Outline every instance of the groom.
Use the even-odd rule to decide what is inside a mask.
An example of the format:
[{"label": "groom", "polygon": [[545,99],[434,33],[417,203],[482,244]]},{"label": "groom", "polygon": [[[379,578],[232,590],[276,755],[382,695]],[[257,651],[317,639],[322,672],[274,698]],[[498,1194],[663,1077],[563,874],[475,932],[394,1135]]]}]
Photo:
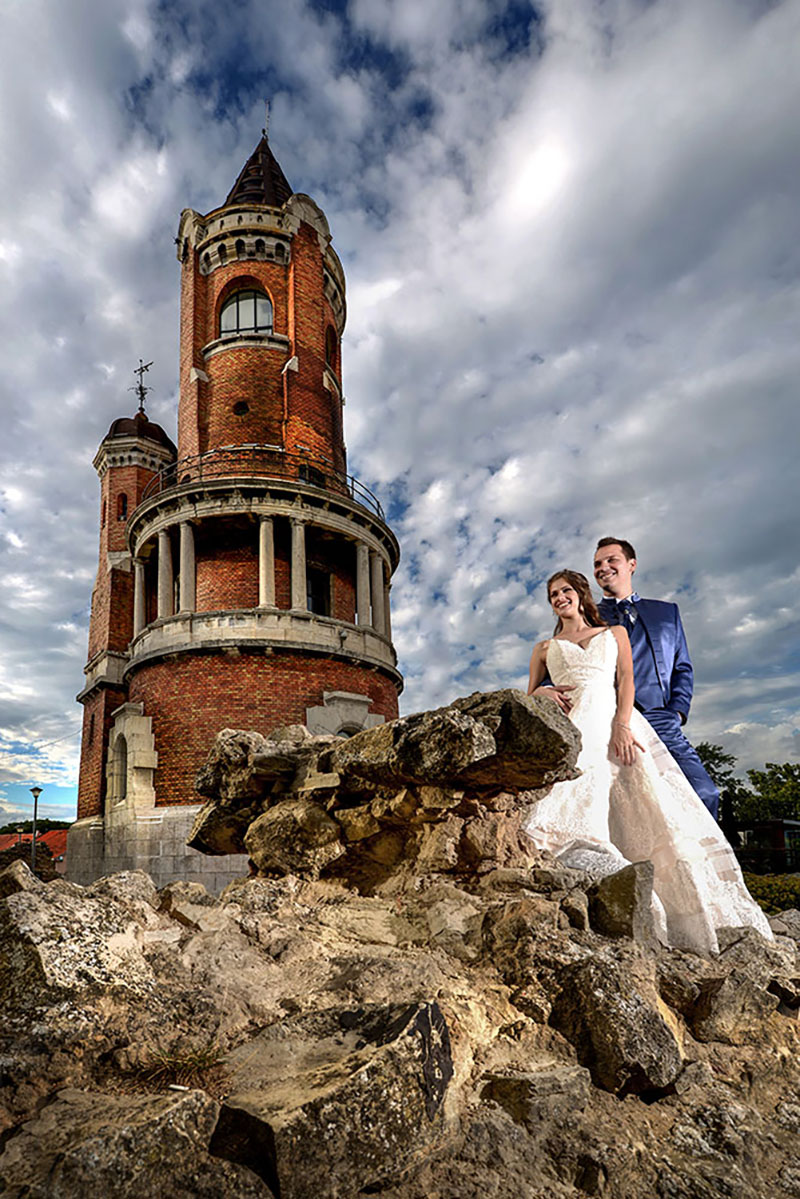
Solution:
[{"label": "groom", "polygon": [[605,596],[599,604],[600,615],[609,624],[623,625],[628,632],[633,654],[635,693],[635,704],[663,742],[704,804],[716,819],[720,796],[695,750],[685,737],[681,728],[688,716],[693,690],[693,671],[677,604],[640,598],[633,588],[633,575],[637,565],[635,552],[629,541],[605,536],[599,541],[594,558],[594,575]]}]

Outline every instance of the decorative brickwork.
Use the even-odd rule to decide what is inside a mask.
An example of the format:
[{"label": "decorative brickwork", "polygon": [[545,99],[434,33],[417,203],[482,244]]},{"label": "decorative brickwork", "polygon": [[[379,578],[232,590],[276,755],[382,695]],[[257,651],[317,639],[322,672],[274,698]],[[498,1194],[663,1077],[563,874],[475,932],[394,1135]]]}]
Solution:
[{"label": "decorative brickwork", "polygon": [[322,705],[325,692],[350,692],[370,697],[369,713],[393,720],[398,713],[396,689],[392,681],[376,672],[366,671],[357,665],[315,655],[279,652],[267,656],[257,653],[197,655],[159,662],[137,671],[130,680],[130,701],[140,703],[150,717],[159,759],[154,780],[158,805],[203,802],[194,790],[194,779],[217,733],[224,727],[252,729],[264,734],[283,724],[305,723],[307,708]]}]

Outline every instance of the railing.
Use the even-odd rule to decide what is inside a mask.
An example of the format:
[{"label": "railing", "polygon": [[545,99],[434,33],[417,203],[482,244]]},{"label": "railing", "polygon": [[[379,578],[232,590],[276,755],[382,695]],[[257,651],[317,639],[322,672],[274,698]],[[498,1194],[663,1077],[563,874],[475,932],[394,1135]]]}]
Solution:
[{"label": "railing", "polygon": [[335,469],[327,459],[310,453],[288,453],[278,447],[250,444],[224,447],[181,459],[162,470],[147,485],[142,496],[143,501],[183,485],[235,476],[246,476],[264,479],[289,480],[347,495],[377,515],[381,520],[385,520],[384,511],[376,496],[353,476]]}]

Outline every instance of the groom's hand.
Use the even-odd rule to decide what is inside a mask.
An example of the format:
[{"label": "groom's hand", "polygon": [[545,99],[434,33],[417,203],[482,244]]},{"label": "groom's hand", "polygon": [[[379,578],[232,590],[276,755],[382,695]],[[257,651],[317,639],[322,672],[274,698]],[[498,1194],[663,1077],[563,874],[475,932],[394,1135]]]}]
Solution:
[{"label": "groom's hand", "polygon": [[549,686],[541,686],[535,689],[531,694],[534,696],[542,696],[554,701],[564,714],[569,715],[572,705],[572,698],[567,694],[576,688],[571,685],[551,685]]}]

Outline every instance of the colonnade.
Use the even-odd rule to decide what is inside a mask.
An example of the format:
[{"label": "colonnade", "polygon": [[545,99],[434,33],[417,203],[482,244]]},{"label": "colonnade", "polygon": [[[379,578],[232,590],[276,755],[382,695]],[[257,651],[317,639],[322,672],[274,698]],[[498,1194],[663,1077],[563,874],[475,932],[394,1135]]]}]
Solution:
[{"label": "colonnade", "polygon": [[[378,634],[391,638],[389,573],[382,554],[359,540],[356,545],[356,611],[358,624],[371,627]],[[179,521],[178,613],[192,613],[196,607],[196,581],[194,528],[191,521]],[[259,608],[275,608],[275,558],[273,517],[261,515],[258,534],[258,574]],[[292,516],[291,521],[291,611],[308,611],[305,526],[308,519]],[[175,615],[175,580],[170,530],[162,529],[158,533],[157,568],[157,619]],[[143,631],[147,623],[145,564],[141,558],[134,558],[134,637]]]}]

